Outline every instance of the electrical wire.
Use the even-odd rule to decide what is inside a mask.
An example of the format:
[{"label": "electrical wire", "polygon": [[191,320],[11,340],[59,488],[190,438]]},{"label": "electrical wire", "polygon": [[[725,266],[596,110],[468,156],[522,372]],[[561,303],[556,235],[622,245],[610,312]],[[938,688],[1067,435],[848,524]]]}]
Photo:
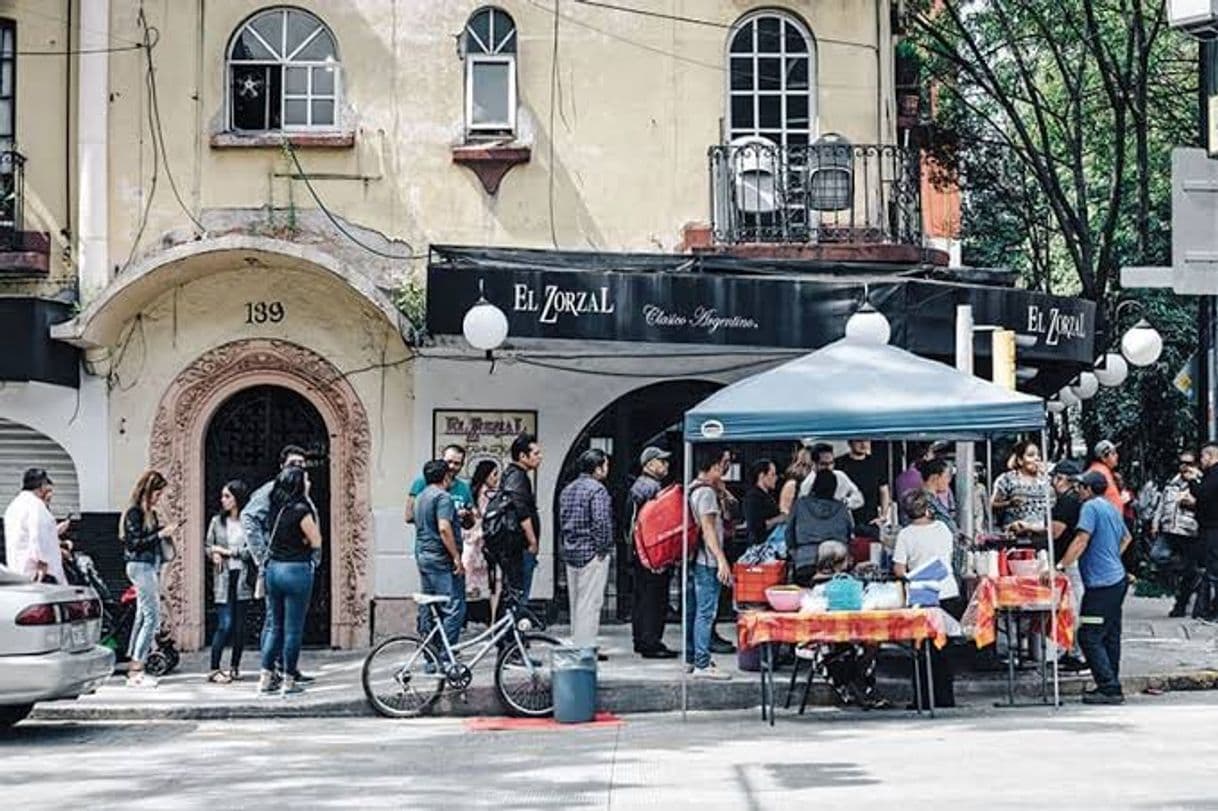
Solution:
[{"label": "electrical wire", "polygon": [[[619,5],[598,0],[574,0],[578,4],[613,11],[664,20],[708,27],[724,30],[732,30],[737,24],[729,24],[702,18],[697,18]],[[873,43],[869,43],[860,41],[840,40],[815,36],[815,42],[876,50],[877,46]]]},{"label": "electrical wire", "polygon": [[[124,271],[131,265],[138,250],[149,220],[151,208],[157,188],[159,179],[160,156],[158,141],[154,132],[152,138],[153,157],[151,178],[148,193],[145,199],[139,222],[128,256],[119,273]],[[153,130],[150,106],[148,116],[150,132]],[[141,127],[140,153],[142,158],[143,143]],[[145,80],[146,85],[148,81],[147,74]],[[141,8],[140,15],[144,14]]]},{"label": "electrical wire", "polygon": [[286,137],[283,141],[283,148],[291,158],[298,175],[304,182],[315,203],[335,228],[344,236],[353,243],[368,252],[383,258],[408,261],[427,257],[428,253],[416,253],[410,243],[403,241],[410,252],[405,255],[388,253],[366,243],[359,239],[345,227],[323,202],[312,183],[310,177],[301,164],[295,150]]},{"label": "electrical wire", "polygon": [[85,55],[120,53],[142,50],[144,46],[139,44],[127,46],[108,48],[63,50],[64,51],[20,50],[13,52],[17,56],[62,56]]},{"label": "electrical wire", "polygon": [[186,204],[179,190],[169,164],[168,153],[165,142],[159,106],[159,97],[153,53],[153,49],[160,39],[158,28],[148,26],[142,7],[137,18],[143,31],[147,78],[150,99],[149,110],[149,119],[154,141],[158,143],[161,159],[173,196],[182,210],[198,230],[205,233],[207,229]]}]

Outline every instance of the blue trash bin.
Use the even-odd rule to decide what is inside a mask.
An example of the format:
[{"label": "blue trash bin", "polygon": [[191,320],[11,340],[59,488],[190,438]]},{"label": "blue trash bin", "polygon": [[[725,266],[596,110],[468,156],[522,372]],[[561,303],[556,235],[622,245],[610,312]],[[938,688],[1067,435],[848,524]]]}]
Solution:
[{"label": "blue trash bin", "polygon": [[581,723],[593,721],[596,711],[597,675],[597,656],[595,648],[583,648],[565,647],[552,650],[551,673],[555,720],[560,723]]}]

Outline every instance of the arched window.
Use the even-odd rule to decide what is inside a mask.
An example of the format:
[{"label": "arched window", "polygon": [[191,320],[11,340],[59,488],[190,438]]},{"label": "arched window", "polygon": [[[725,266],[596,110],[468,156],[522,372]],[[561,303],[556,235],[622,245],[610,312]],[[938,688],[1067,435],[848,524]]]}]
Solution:
[{"label": "arched window", "polygon": [[293,8],[273,8],[259,12],[247,20],[234,34],[227,54],[229,128],[238,131],[260,131],[331,129],[337,127],[340,92],[340,65],[334,36],[324,23],[308,12]]},{"label": "arched window", "polygon": [[792,16],[780,12],[765,10],[743,17],[730,32],[728,48],[729,72],[727,121],[729,142],[748,136],[764,137],[780,147],[802,147],[809,143],[816,129],[815,90],[815,44],[808,30]]},{"label": "arched window", "polygon": [[517,99],[516,94],[516,59],[517,45],[516,26],[510,15],[496,7],[485,7],[475,12],[468,20],[464,35],[464,51],[466,63],[465,114],[469,134],[511,134],[515,132]]}]

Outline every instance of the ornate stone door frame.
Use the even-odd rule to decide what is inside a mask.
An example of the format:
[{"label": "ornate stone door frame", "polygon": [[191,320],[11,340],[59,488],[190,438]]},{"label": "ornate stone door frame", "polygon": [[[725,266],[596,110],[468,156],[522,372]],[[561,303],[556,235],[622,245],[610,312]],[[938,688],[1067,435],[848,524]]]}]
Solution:
[{"label": "ornate stone door frame", "polygon": [[164,519],[181,522],[177,558],[166,566],[162,578],[162,591],[169,609],[168,622],[178,643],[189,651],[204,645],[203,578],[206,570],[203,544],[206,527],[204,480],[204,444],[207,428],[216,409],[233,394],[254,385],[277,385],[297,391],[318,409],[330,434],[331,528],[331,645],[351,648],[365,642],[368,629],[368,564],[371,540],[369,461],[371,444],[369,421],[357,394],[338,369],[313,351],[286,341],[255,339],[229,343],[206,352],[178,374],[163,395],[154,420],[149,449],[150,466],[163,472],[170,483],[160,504]]}]

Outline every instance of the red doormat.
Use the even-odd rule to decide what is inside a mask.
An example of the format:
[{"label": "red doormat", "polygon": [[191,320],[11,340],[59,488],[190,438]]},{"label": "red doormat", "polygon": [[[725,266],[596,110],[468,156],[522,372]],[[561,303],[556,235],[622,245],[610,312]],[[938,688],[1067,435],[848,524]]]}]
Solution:
[{"label": "red doormat", "polygon": [[463,724],[467,730],[477,732],[498,731],[577,729],[620,726],[625,723],[620,717],[608,712],[598,712],[592,721],[578,724],[562,724],[551,718],[480,717],[466,720]]}]

